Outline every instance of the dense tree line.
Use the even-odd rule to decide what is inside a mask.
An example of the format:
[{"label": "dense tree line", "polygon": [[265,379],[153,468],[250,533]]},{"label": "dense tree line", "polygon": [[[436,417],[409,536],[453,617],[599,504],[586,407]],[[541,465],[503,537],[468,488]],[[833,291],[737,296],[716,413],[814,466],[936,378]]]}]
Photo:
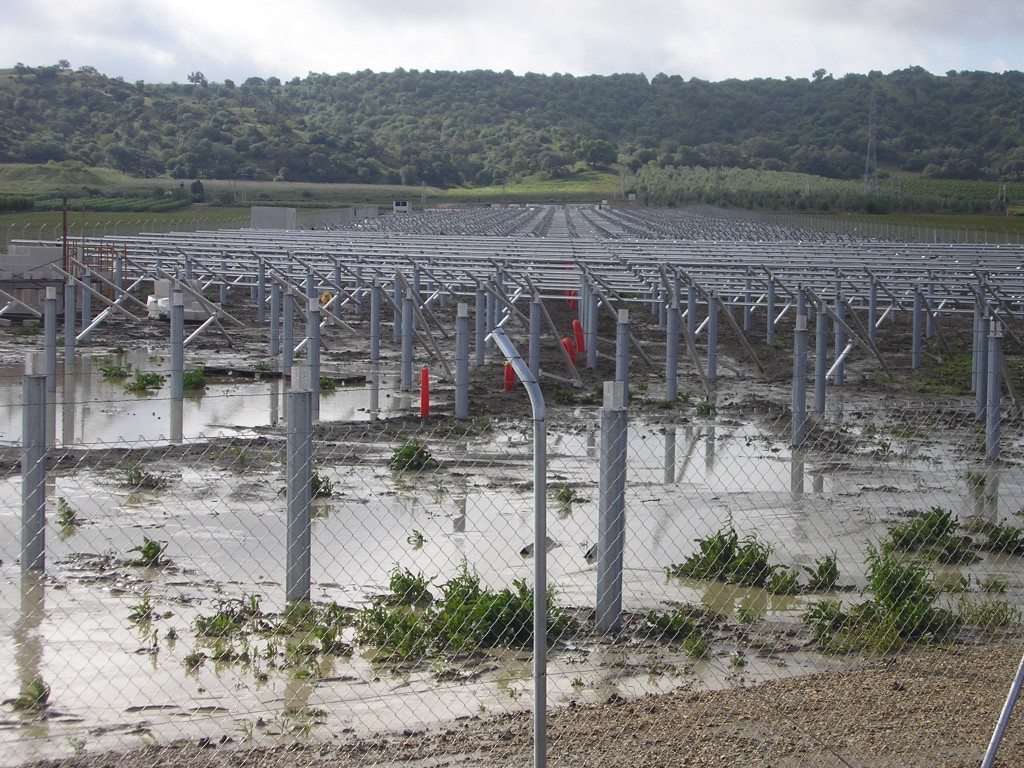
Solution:
[{"label": "dense tree line", "polygon": [[62,61],[54,66],[0,69],[0,162],[78,161],[117,168],[129,175],[340,182],[382,182],[444,186],[493,184],[531,176],[556,178],[568,175],[579,161],[598,168],[620,162],[630,171],[691,167],[797,171],[842,180],[864,176],[870,140],[880,168],[935,178],[1021,180],[1024,176],[1024,77],[1022,73],[949,72],[939,77],[919,68],[832,77],[820,69],[808,78],[706,81],[659,74],[650,80],[639,74],[582,77],[483,71],[456,72],[408,71],[311,74],[285,82],[273,77],[214,83],[195,70],[183,84],[131,83]]}]

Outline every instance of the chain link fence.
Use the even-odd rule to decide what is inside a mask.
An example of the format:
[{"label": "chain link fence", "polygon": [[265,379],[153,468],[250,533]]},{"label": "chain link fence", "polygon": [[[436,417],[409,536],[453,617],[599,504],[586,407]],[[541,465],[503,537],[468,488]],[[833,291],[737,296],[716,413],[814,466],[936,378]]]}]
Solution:
[{"label": "chain link fence", "polygon": [[[524,765],[532,755],[534,568],[533,414],[522,388],[495,396],[470,420],[452,420],[442,385],[433,416],[416,416],[408,393],[385,389],[379,398],[396,401],[389,418],[374,418],[359,403],[364,389],[322,393],[321,418],[309,441],[310,601],[286,601],[289,446],[284,421],[290,396],[282,381],[210,384],[185,400],[186,415],[207,425],[203,439],[167,440],[174,403],[160,392],[116,398],[95,374],[96,399],[75,388],[77,403],[52,407],[54,442],[46,461],[45,573],[18,570],[22,468],[12,447],[0,477],[3,541],[2,741],[6,764],[141,748],[144,762],[189,765],[220,759],[303,765],[329,755],[333,764]],[[984,433],[971,408],[953,397],[910,406],[853,391],[812,421],[802,450],[790,449],[790,413],[739,381],[716,399],[659,400],[657,377],[634,379],[628,408],[606,408],[597,390],[548,388],[546,564],[548,754],[553,763],[750,765],[973,764],[979,761],[1020,654],[1023,480],[1013,461],[984,462]],[[600,572],[599,530],[621,480],[621,561]],[[608,413],[621,414],[625,433],[621,464],[601,463]],[[610,626],[600,626],[598,583],[618,592]],[[1003,427],[1012,454],[1021,442],[1018,423]],[[347,410],[349,420],[330,421],[332,406]],[[8,435],[22,410],[9,404]],[[1004,750],[1022,748],[1013,729]],[[240,404],[261,413],[240,417]]]}]

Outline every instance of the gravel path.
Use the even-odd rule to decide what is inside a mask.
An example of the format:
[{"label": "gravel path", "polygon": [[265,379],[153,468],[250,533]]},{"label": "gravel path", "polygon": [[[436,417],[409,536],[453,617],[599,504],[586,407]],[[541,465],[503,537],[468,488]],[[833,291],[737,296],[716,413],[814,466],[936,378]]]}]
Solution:
[{"label": "gravel path", "polygon": [[[1023,651],[1018,645],[936,647],[847,670],[781,680],[726,691],[670,694],[630,700],[617,699],[601,705],[572,706],[550,713],[548,765],[596,768],[663,768],[667,766],[752,766],[784,768],[799,766],[923,766],[979,766]],[[34,768],[257,768],[292,768],[315,765],[345,768],[360,766],[479,766],[483,768],[518,768],[532,764],[531,715],[526,713],[493,718],[464,720],[443,731],[397,734],[365,740],[312,741],[273,748],[179,746],[149,748],[126,754],[103,754],[36,764]],[[996,766],[1024,766],[1024,725],[1017,716],[1011,719]]]}]

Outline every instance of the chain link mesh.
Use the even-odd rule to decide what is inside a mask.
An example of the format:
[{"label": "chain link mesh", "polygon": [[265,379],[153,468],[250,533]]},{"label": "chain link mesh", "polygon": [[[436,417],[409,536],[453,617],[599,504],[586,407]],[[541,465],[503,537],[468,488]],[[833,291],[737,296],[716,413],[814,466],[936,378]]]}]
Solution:
[{"label": "chain link mesh", "polygon": [[[263,366],[231,366],[211,342],[198,356],[222,366],[180,405],[183,436],[174,438],[175,404],[160,381],[139,395],[124,391],[142,372],[166,373],[163,351],[130,350],[83,361],[61,384],[51,413],[53,442],[46,461],[46,573],[20,572],[20,370],[4,369],[0,506],[3,560],[0,747],[7,765],[42,759],[97,765],[524,765],[532,758],[534,565],[533,417],[524,388],[503,392],[503,361],[492,354],[470,381],[471,419],[451,417],[452,383],[434,380],[431,416],[417,416],[418,391],[402,391],[388,374],[377,381],[379,414],[369,408],[371,384],[323,385],[312,443],[310,602],[285,602],[287,493],[286,383]],[[1002,424],[1002,460],[985,461],[985,431],[968,393],[936,394],[951,373],[938,362],[912,376],[881,377],[869,357],[852,358],[849,384],[831,387],[825,412],[811,414],[802,448],[791,448],[789,357],[793,327],[780,325],[776,347],[757,346],[769,373],[748,379],[743,349],[728,347],[728,370],[707,399],[694,372],[683,371],[678,401],[663,400],[662,331],[637,311],[632,329],[651,355],[631,368],[626,451],[620,621],[613,632],[597,631],[598,520],[610,478],[601,476],[602,381],[613,377],[607,355],[579,387],[547,383],[547,756],[555,765],[977,765],[1021,656],[1022,530],[1021,424],[1013,406]],[[1007,766],[1024,754],[1020,728],[1010,727],[1000,755]],[[352,360],[323,354],[341,382]]]}]

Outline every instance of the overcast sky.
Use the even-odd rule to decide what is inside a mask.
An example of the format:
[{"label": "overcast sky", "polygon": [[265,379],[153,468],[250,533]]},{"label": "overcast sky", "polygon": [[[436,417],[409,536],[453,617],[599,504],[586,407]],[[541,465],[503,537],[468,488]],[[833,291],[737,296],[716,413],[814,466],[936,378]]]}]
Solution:
[{"label": "overcast sky", "polygon": [[1002,71],[1024,69],[1024,3],[1019,0],[596,0],[287,0],[279,3],[260,0],[4,0],[0,9],[0,66],[55,64],[64,58],[76,69],[85,64],[128,81],[185,82],[189,72],[202,71],[210,81],[276,76],[284,80],[314,72],[333,74],[367,69],[472,70],[585,74],[644,73],[650,78],[661,72],[705,79],[809,77],[819,67],[837,76],[878,70],[885,73],[915,65],[939,75],[951,70]]}]

